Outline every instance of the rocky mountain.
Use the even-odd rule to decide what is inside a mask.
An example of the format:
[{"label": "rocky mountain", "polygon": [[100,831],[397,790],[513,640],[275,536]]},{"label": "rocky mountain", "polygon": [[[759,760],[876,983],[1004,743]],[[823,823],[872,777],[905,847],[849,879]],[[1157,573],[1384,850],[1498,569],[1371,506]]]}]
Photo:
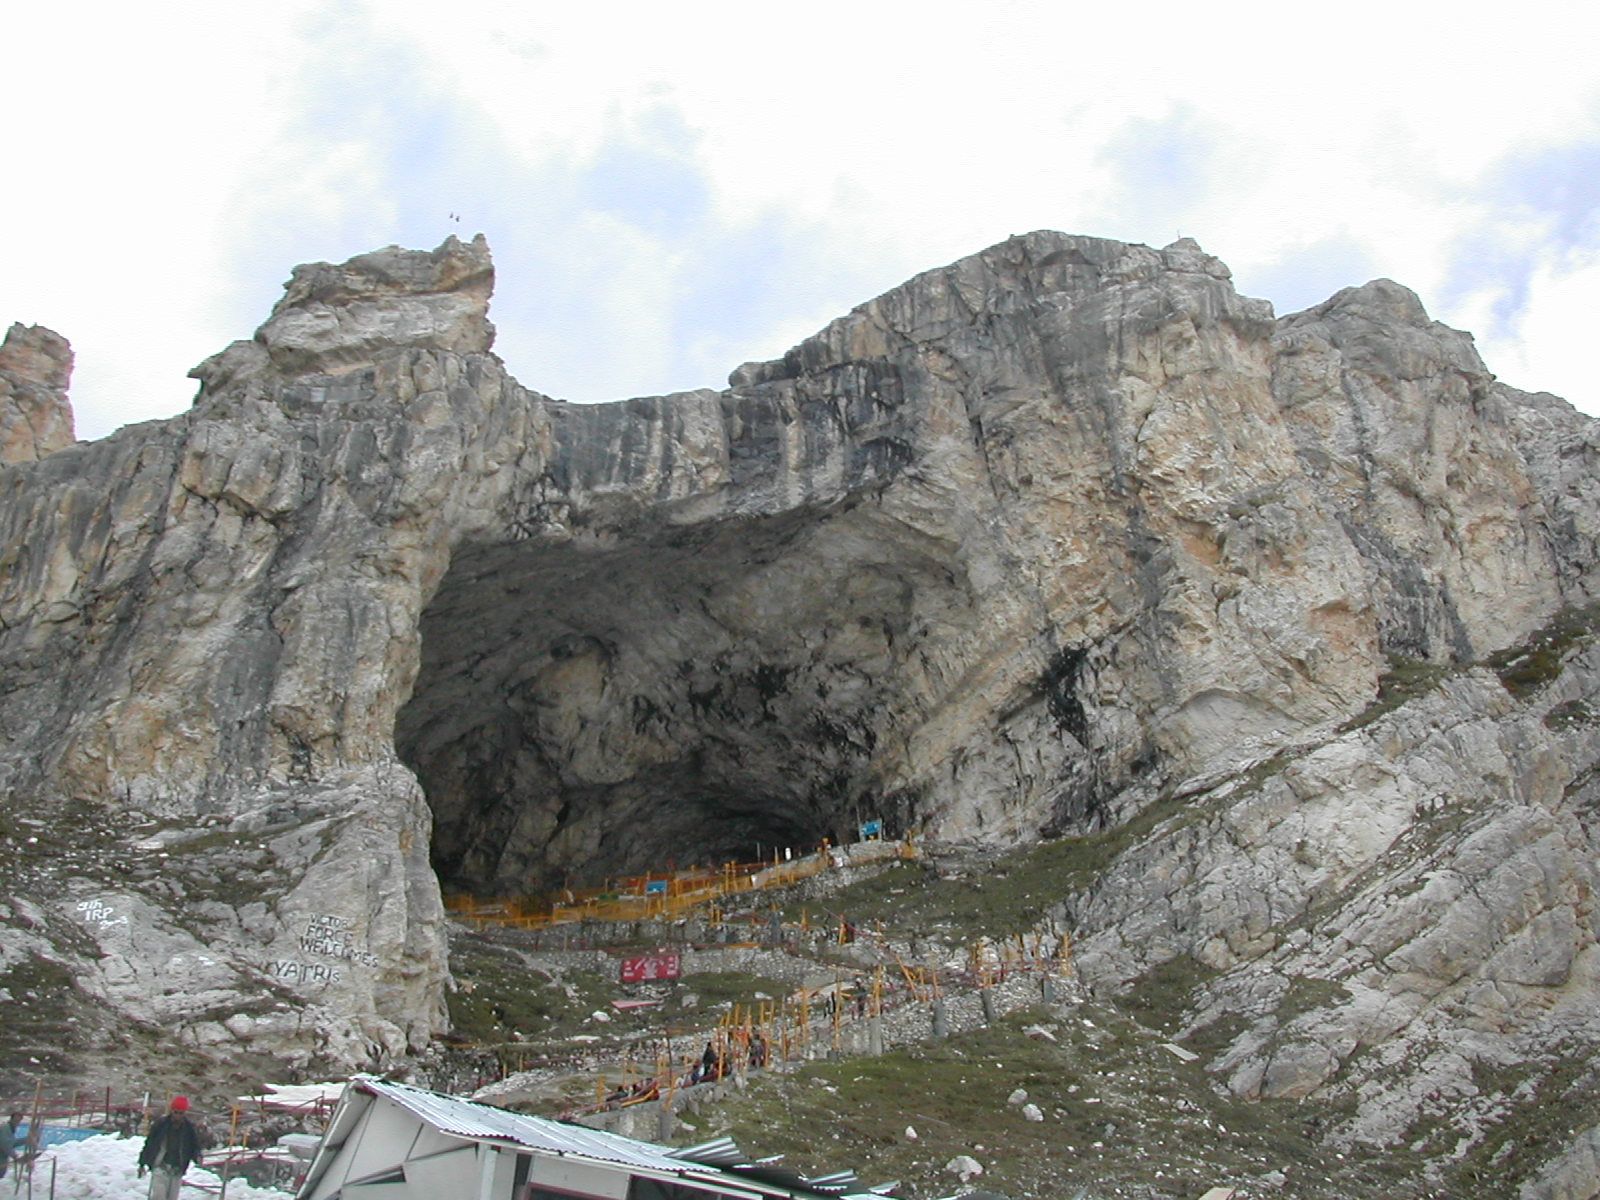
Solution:
[{"label": "rocky mountain", "polygon": [[[1327,1136],[1408,1143],[1513,1109],[1597,1089],[1596,658],[1590,606],[1600,585],[1600,429],[1561,400],[1500,384],[1463,334],[1432,321],[1409,290],[1380,279],[1286,318],[1233,290],[1226,266],[1186,239],[1160,250],[1045,231],[1011,239],[866,302],[782,357],[734,370],[728,388],[578,407],[524,389],[491,352],[491,261],[483,240],[298,267],[266,324],[199,366],[193,410],[86,445],[41,431],[7,401],[0,507],[0,786],[6,797],[0,986],[83,1013],[62,1051],[85,1063],[127,1054],[129,1024],[207,1051],[349,1065],[390,1062],[442,1031],[447,970],[440,889],[498,896],[843,835],[868,815],[930,843],[1006,848],[1067,835],[1100,847],[1095,870],[1063,874],[1057,917],[1074,930],[1083,980],[1111,992],[1183,971],[1220,1085],[1241,1094],[1346,1101]],[[12,334],[0,378],[9,395],[65,394],[66,346],[38,330],[17,368]],[[1558,1196],[1600,1139],[1594,1105],[1539,1156]]]}]

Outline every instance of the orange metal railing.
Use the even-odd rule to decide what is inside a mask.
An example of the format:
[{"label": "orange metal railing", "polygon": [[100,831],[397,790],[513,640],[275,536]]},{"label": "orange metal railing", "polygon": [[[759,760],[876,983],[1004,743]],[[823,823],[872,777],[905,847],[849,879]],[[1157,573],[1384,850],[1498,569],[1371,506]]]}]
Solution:
[{"label": "orange metal railing", "polygon": [[[645,919],[675,919],[729,896],[791,885],[826,871],[832,863],[831,848],[825,841],[817,851],[788,861],[728,863],[713,869],[696,867],[668,872],[657,872],[617,879],[605,886],[587,889],[567,889],[540,897],[481,901],[467,895],[446,897],[447,910],[457,919],[528,929],[544,928],[577,921],[635,921]],[[896,857],[911,858],[917,856],[913,842],[884,843]]]}]

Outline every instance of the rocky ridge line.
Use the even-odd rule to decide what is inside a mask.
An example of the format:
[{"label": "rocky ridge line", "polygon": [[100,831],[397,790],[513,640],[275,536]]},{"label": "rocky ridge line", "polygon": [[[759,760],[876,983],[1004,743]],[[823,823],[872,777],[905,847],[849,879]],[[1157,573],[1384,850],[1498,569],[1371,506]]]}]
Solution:
[{"label": "rocky ridge line", "polygon": [[[776,361],[739,367],[726,390],[572,407],[524,389],[491,354],[489,253],[481,240],[300,268],[267,324],[202,365],[192,412],[0,470],[0,778],[24,822],[123,820],[140,838],[6,849],[28,897],[9,904],[0,973],[66,963],[86,998],[160,1029],[196,994],[183,1036],[220,1053],[249,1047],[310,1061],[387,1063],[441,1029],[446,971],[438,881],[489,893],[649,865],[667,845],[710,856],[756,845],[803,844],[874,814],[931,840],[1003,846],[1114,829],[1155,805],[1210,795],[1245,822],[1251,795],[1298,805],[1306,770],[1234,795],[1218,787],[1360,715],[1393,665],[1475,663],[1595,596],[1595,425],[1553,397],[1525,395],[1494,380],[1464,335],[1431,321],[1406,289],[1378,280],[1285,319],[1233,291],[1226,267],[1188,240],[1162,249],[1035,232],[921,276],[857,308]],[[1409,828],[1419,797],[1368,782],[1411,773],[1482,799],[1485,829],[1526,815],[1562,831],[1549,892],[1528,910],[1542,930],[1567,920],[1574,964],[1589,961],[1584,793],[1594,749],[1582,719],[1556,729],[1461,683],[1413,735],[1339,737],[1306,760],[1353,759],[1325,780],[1327,816],[1271,875],[1234,861],[1237,829],[1169,862],[1158,837],[1071,903],[1101,952],[1085,961],[1111,987],[1180,952],[1233,974],[1275,953],[1310,895],[1357,920],[1363,876],[1342,867],[1385,841],[1344,833],[1351,823]],[[1300,1051],[1238,1043],[1238,1086],[1318,1090],[1350,1065],[1339,1033]],[[1459,778],[1446,732],[1454,720],[1504,744],[1510,795]],[[1495,866],[1463,837],[1445,844],[1481,887]],[[1519,981],[1468,946],[1469,974],[1534,988],[1588,985]],[[1505,1019],[1539,1039],[1538,991],[1507,1006]],[[1405,973],[1377,972],[1378,1007],[1393,1008]],[[1588,704],[1586,673],[1568,669],[1564,703]],[[1243,892],[1232,907],[1204,885],[1213,874]],[[1305,970],[1346,971],[1336,952],[1321,953]],[[1436,885],[1418,921],[1455,902]]]}]

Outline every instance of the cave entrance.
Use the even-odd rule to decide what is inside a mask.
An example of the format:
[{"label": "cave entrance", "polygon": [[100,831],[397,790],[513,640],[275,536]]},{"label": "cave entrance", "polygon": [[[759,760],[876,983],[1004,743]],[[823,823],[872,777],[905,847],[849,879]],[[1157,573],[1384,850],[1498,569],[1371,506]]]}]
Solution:
[{"label": "cave entrance", "polygon": [[881,810],[882,744],[895,727],[898,702],[886,692],[921,583],[950,574],[934,562],[885,564],[881,543],[862,522],[837,509],[664,530],[625,545],[529,542],[461,546],[421,622],[422,660],[413,696],[397,717],[396,748],[421,781],[434,812],[433,862],[446,889],[481,895],[519,894],[600,883],[613,875],[723,862],[839,837]]}]

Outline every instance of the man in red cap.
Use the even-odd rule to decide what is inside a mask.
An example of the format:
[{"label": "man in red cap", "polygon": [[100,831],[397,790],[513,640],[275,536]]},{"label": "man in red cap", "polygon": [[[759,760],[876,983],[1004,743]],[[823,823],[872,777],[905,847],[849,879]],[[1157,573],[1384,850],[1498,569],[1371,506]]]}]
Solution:
[{"label": "man in red cap", "polygon": [[188,1098],[179,1094],[172,1101],[167,1114],[154,1122],[139,1157],[139,1175],[141,1179],[147,1169],[151,1172],[150,1200],[177,1200],[183,1176],[190,1165],[201,1163],[202,1154],[198,1132],[188,1117]]}]

